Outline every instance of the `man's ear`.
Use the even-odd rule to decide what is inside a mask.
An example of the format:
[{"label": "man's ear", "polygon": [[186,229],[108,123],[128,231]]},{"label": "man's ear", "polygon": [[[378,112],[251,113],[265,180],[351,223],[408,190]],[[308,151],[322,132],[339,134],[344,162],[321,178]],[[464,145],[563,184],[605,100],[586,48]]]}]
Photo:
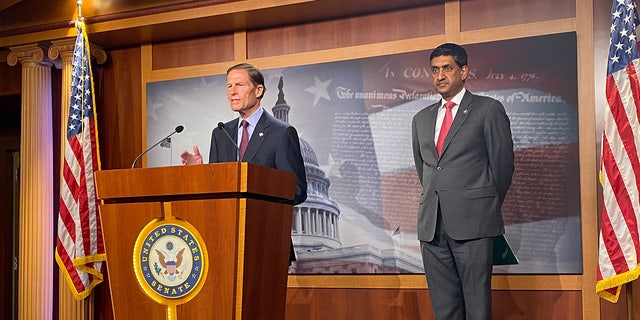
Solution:
[{"label": "man's ear", "polygon": [[461,79],[465,81],[468,76],[468,72],[469,70],[467,65],[465,65],[461,67]]},{"label": "man's ear", "polygon": [[263,96],[264,92],[264,86],[262,85],[257,85],[256,88],[256,96],[257,98],[261,98]]}]

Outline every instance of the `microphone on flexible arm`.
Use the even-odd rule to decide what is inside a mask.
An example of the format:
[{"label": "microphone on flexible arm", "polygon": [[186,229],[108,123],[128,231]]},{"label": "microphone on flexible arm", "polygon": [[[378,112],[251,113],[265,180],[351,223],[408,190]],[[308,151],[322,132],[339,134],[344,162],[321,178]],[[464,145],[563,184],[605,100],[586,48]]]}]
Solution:
[{"label": "microphone on flexible arm", "polygon": [[236,147],[236,154],[237,162],[241,162],[241,160],[239,156],[239,149],[240,149],[238,145],[232,138],[229,134],[224,127],[224,124],[221,122],[219,122],[217,126],[219,129],[223,131],[228,138],[231,143]]},{"label": "microphone on flexible arm", "polygon": [[138,155],[134,160],[131,167],[133,169],[138,159],[142,156],[161,143],[169,138],[173,135],[181,132],[185,129],[183,125],[178,125],[171,134],[170,134],[153,145]]}]

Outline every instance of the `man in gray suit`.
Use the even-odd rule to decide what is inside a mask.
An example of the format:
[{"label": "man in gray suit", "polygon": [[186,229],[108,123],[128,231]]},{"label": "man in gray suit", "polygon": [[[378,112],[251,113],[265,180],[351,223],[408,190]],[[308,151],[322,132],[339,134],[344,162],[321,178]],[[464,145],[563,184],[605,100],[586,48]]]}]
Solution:
[{"label": "man in gray suit", "polygon": [[425,108],[415,115],[412,122],[412,136],[414,160],[419,178],[423,188],[419,206],[417,231],[432,304],[436,319],[449,320],[480,319],[491,320],[491,284],[493,249],[496,237],[504,233],[501,207],[511,183],[514,167],[513,145],[509,120],[501,103],[494,99],[473,94],[465,89],[464,84],[469,74],[466,51],[459,45],[446,43],[433,50],[430,57],[430,67],[435,89],[442,97],[441,101]]},{"label": "man in gray suit", "polygon": [[[239,160],[294,173],[296,177],[295,195],[290,204],[295,205],[305,202],[307,195],[307,188],[305,168],[301,152],[299,139],[296,129],[289,124],[277,119],[268,113],[261,107],[260,103],[266,89],[263,75],[259,69],[250,64],[243,63],[230,67],[227,71],[227,96],[232,110],[239,113],[239,117],[213,129],[211,139],[211,146],[209,156],[209,163],[232,162]],[[197,146],[193,146],[193,154],[185,150],[181,155],[182,163],[187,165],[203,163],[202,157]],[[291,246],[290,261],[295,261],[295,254]],[[243,144],[243,135],[247,142]],[[242,126],[246,122],[246,128]]]}]

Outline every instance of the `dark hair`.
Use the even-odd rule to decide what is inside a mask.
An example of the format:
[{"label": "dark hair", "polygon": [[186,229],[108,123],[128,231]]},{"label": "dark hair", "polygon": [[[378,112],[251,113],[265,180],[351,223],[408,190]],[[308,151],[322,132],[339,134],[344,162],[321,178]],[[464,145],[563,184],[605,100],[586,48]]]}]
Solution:
[{"label": "dark hair", "polygon": [[266,87],[264,81],[264,76],[260,70],[256,67],[248,63],[241,63],[233,66],[226,70],[227,75],[233,70],[247,70],[250,80],[254,86],[263,85],[263,90],[262,94],[259,98],[263,97],[266,91]]},{"label": "dark hair", "polygon": [[457,44],[450,43],[446,43],[439,46],[433,50],[430,56],[430,61],[436,57],[443,56],[453,56],[454,59],[457,65],[462,68],[463,66],[467,65],[468,57],[465,49]]}]

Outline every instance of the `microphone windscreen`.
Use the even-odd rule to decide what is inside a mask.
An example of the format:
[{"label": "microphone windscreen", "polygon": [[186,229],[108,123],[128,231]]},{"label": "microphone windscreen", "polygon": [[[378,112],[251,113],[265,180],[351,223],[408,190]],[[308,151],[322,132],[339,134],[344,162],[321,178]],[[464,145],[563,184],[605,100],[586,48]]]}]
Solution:
[{"label": "microphone windscreen", "polygon": [[223,129],[224,125],[223,122],[218,122],[217,127],[220,129],[224,130],[224,127]]},{"label": "microphone windscreen", "polygon": [[179,133],[183,131],[184,130],[184,126],[182,125],[180,125],[175,128],[176,133]]}]

